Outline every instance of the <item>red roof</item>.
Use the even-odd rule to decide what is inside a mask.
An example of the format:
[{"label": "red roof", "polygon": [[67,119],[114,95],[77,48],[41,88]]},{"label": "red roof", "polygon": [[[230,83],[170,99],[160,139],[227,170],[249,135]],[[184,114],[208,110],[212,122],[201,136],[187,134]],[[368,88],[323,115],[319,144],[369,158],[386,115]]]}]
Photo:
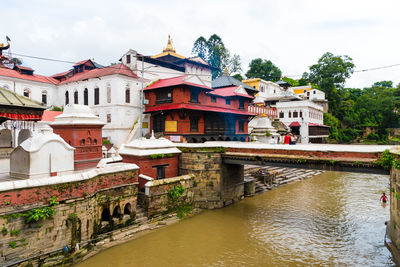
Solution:
[{"label": "red roof", "polygon": [[152,112],[165,110],[186,109],[193,110],[197,110],[213,112],[227,113],[234,114],[243,115],[254,116],[257,114],[241,110],[236,110],[210,106],[191,104],[170,104],[168,105],[164,105],[148,108],[146,108],[145,113]]},{"label": "red roof", "polygon": [[189,76],[187,75],[181,75],[183,76],[173,77],[174,78],[161,79],[146,87],[144,90],[150,90],[160,88],[169,87],[179,85],[187,85],[204,89],[211,90],[213,89],[209,87],[204,85],[187,82],[184,79]]},{"label": "red roof", "polygon": [[309,123],[308,126],[313,126],[326,127],[330,128],[330,126],[323,125],[321,124]]},{"label": "red roof", "polygon": [[52,75],[49,77],[54,77],[52,78],[57,77],[61,77],[65,76],[72,71],[70,70],[63,72]]},{"label": "red roof", "polygon": [[18,71],[7,68],[0,68],[0,76],[3,76],[27,80],[38,82],[52,84],[57,84],[60,82],[59,81],[53,78],[35,74],[32,75],[22,74],[19,72]]},{"label": "red roof", "polygon": [[13,68],[17,68],[23,70],[34,71],[32,68],[18,65],[17,65]]},{"label": "red roof", "polygon": [[41,121],[46,121],[50,122],[54,121],[54,117],[55,117],[62,114],[64,112],[60,111],[54,111],[44,110]]},{"label": "red roof", "polygon": [[291,127],[300,127],[301,125],[300,126],[299,122],[293,122],[288,126]]},{"label": "red roof", "polygon": [[110,75],[117,74],[128,76],[128,77],[139,78],[136,74],[135,74],[127,67],[123,64],[115,64],[117,65],[113,65],[101,68],[98,68],[90,70],[80,73],[74,75],[68,79],[64,81],[60,82],[60,84],[66,84],[66,83],[78,81],[94,78]]},{"label": "red roof", "polygon": [[73,67],[84,64],[88,62],[89,62],[93,65],[94,65],[91,61],[90,59],[85,59],[87,60],[83,60],[78,62],[73,65]]},{"label": "red roof", "polygon": [[223,97],[235,96],[239,96],[248,98],[252,99],[255,98],[251,96],[246,94],[237,93],[235,92],[236,90],[239,86],[232,86],[230,87],[224,87],[215,89],[211,92],[208,93],[214,95],[215,95]]}]

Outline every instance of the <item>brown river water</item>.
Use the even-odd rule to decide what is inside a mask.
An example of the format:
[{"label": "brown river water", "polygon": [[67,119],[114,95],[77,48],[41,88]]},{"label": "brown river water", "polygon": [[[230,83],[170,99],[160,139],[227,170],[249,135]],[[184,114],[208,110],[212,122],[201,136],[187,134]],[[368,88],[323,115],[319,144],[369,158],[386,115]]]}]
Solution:
[{"label": "brown river water", "polygon": [[355,173],[327,172],[312,178],[277,188],[222,209],[207,211],[139,238],[109,249],[89,259],[77,266],[169,266],[342,266],[394,266],[390,253],[384,245],[385,221],[389,220],[389,204],[385,208],[379,201],[382,192],[389,193],[389,176]]}]

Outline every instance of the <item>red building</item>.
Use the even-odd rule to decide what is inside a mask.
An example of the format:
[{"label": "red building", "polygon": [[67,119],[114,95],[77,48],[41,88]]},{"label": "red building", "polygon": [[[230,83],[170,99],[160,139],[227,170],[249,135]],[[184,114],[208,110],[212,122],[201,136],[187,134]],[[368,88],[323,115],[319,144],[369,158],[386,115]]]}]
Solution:
[{"label": "red building", "polygon": [[196,75],[183,75],[177,77],[159,80],[148,86],[144,89],[145,97],[148,101],[145,112],[151,114],[150,124],[150,130],[154,130],[155,133],[161,133],[173,141],[187,142],[224,141],[246,141],[248,137],[248,133],[247,129],[249,117],[256,115],[248,111],[248,103],[254,98],[241,86],[232,86],[214,89],[205,85]]}]

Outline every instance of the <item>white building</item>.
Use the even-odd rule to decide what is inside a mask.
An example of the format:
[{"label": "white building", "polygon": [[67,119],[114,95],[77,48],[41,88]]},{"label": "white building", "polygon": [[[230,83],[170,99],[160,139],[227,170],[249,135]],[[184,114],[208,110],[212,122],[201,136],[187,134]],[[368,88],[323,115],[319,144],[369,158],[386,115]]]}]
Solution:
[{"label": "white building", "polygon": [[323,108],[319,105],[309,100],[303,100],[301,101],[281,101],[276,103],[279,120],[283,123],[290,128],[292,133],[300,137],[300,142],[303,143],[315,142],[316,143],[322,143],[324,138],[329,137],[329,127],[324,125],[323,124]]},{"label": "white building", "polygon": [[[54,106],[62,107],[69,103],[76,104],[88,105],[93,111],[106,124],[103,129],[103,137],[107,138],[117,147],[139,136],[139,116],[141,107],[140,102],[141,89],[151,82],[160,79],[190,74],[198,75],[203,85],[211,86],[211,67],[200,57],[186,58],[176,53],[169,37],[167,46],[162,53],[151,57],[141,55],[131,49],[120,58],[121,63],[104,67],[89,59],[78,62],[70,70],[48,77],[35,74],[33,70],[19,65],[12,69],[0,67],[0,86],[44,104],[49,107]],[[149,134],[148,130],[149,120],[148,115],[144,115],[143,134]]]},{"label": "white building", "polygon": [[314,88],[313,89],[311,85],[306,85],[308,86],[304,86],[290,87],[289,90],[294,94],[302,99],[310,100],[322,106],[324,110],[324,112],[328,112],[328,102],[325,98],[325,93],[322,91],[318,89]]}]

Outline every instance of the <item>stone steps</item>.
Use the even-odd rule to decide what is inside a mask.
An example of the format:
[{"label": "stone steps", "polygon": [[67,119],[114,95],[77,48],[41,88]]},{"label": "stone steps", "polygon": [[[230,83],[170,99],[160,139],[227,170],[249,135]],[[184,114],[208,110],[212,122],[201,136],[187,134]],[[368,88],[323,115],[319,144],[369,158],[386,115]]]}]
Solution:
[{"label": "stone steps", "polygon": [[136,209],[136,215],[135,222],[138,224],[142,225],[148,222],[147,214],[144,209],[139,206],[137,206]]}]

